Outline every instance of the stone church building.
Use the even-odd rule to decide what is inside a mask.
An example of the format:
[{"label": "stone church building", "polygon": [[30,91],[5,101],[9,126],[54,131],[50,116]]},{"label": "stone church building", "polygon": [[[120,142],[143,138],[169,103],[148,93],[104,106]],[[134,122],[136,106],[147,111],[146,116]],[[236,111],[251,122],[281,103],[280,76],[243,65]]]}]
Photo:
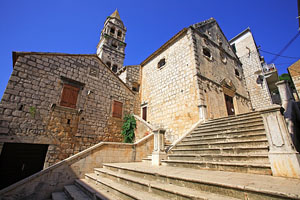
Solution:
[{"label": "stone church building", "polygon": [[15,180],[9,180],[12,183],[68,157],[86,149],[102,141],[122,142],[121,129],[125,114],[134,114],[140,116],[149,123],[166,129],[166,137],[170,142],[174,141],[198,121],[218,118],[245,113],[251,111],[251,103],[246,88],[242,65],[215,19],[211,18],[183,29],[138,65],[123,66],[126,45],[125,41],[126,29],[117,10],[106,19],[97,48],[97,53],[92,55],[84,54],[43,53],[29,52],[13,52],[13,70],[0,104],[0,178],[8,180],[9,175],[20,171],[20,176]]}]

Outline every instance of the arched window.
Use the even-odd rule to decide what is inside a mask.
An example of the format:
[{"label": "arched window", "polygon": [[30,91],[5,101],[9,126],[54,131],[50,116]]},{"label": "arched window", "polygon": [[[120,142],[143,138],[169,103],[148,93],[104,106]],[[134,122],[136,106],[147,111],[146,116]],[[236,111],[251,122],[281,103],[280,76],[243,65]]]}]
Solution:
[{"label": "arched window", "polygon": [[111,34],[114,34],[115,32],[115,28],[111,28],[110,31]]},{"label": "arched window", "polygon": [[118,66],[117,65],[113,65],[112,67],[112,71],[116,73],[118,69]]},{"label": "arched window", "polygon": [[119,30],[117,34],[118,37],[121,37],[122,36],[122,32]]},{"label": "arched window", "polygon": [[109,62],[106,62],[107,66],[110,67],[111,66],[111,62],[107,61]]}]

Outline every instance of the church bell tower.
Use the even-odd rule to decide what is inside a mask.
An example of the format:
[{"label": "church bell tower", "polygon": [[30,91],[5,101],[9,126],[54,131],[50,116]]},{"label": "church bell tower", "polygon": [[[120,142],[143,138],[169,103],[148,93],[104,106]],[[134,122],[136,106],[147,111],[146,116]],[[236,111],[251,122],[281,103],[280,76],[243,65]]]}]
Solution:
[{"label": "church bell tower", "polygon": [[112,71],[116,73],[119,70],[123,67],[123,64],[125,56],[125,49],[126,45],[125,40],[126,28],[123,23],[120,17],[118,10],[117,9],[109,16],[108,16],[104,24],[104,26],[101,32],[100,40],[97,46],[97,54],[100,59],[108,66],[110,67]]}]

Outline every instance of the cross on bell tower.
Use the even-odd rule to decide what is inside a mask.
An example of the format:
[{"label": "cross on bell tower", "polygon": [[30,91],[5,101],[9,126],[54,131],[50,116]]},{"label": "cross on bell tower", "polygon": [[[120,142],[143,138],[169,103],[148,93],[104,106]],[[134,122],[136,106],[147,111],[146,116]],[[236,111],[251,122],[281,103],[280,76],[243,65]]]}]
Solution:
[{"label": "cross on bell tower", "polygon": [[104,26],[101,32],[100,40],[97,46],[97,53],[98,57],[116,73],[117,71],[123,67],[123,64],[125,56],[125,49],[126,45],[125,40],[126,28],[123,23],[120,17],[118,10],[117,9],[109,16],[108,16],[104,24]]}]

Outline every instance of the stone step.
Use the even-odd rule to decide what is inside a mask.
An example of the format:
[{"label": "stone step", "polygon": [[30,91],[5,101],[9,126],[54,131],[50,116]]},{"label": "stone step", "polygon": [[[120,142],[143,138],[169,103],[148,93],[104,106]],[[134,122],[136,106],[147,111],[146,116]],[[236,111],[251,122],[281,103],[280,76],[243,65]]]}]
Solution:
[{"label": "stone step", "polygon": [[211,132],[213,131],[217,131],[234,130],[241,130],[249,128],[264,128],[264,126],[262,120],[256,120],[254,121],[250,121],[240,122],[229,124],[225,124],[221,126],[222,125],[210,125],[212,126],[201,125],[195,129],[194,130],[193,132],[197,133],[201,133],[209,131]]},{"label": "stone step", "polygon": [[108,191],[103,189],[97,185],[92,182],[90,182],[86,179],[78,179],[76,180],[75,181],[75,185],[82,189],[81,190],[85,191],[86,194],[94,200],[122,200],[122,199],[113,194]]},{"label": "stone step", "polygon": [[203,161],[183,160],[162,160],[162,165],[165,165],[175,167],[180,167],[197,169],[206,170],[228,171],[232,172],[249,173],[257,174],[270,175],[272,174],[271,169],[269,164],[264,164],[260,163],[258,164],[254,163],[224,162]]},{"label": "stone step", "polygon": [[99,169],[95,169],[95,173],[99,175],[99,179],[106,177],[110,179],[128,186],[131,188],[135,188],[137,191],[142,190],[145,192],[153,193],[158,195],[165,199],[204,199],[232,199],[232,200],[236,198],[234,198],[222,195],[215,194],[197,190],[190,188],[180,186],[166,183],[162,183],[158,181],[152,180],[148,180],[142,177],[135,176],[127,174],[121,173],[107,169],[101,168],[97,168]]},{"label": "stone step", "polygon": [[101,189],[106,190],[110,193],[111,193],[121,199],[126,199],[143,200],[147,199],[152,200],[163,200],[166,199],[159,196],[152,193],[143,191],[140,189],[138,190],[134,188],[134,189],[130,187],[126,184],[122,184],[117,181],[102,176],[98,176],[98,175],[94,173],[90,173],[85,175],[86,179],[90,182],[92,182],[100,187]]},{"label": "stone step", "polygon": [[211,138],[201,138],[203,139],[195,138],[188,138],[184,140],[181,141],[181,144],[192,144],[202,142],[204,143],[205,142],[209,144],[211,143],[218,142],[230,142],[247,141],[251,140],[253,141],[266,139],[266,134],[264,133],[260,133],[258,134],[246,135],[230,136],[223,136]]},{"label": "stone step", "polygon": [[212,138],[222,136],[226,136],[230,137],[244,135],[250,135],[260,133],[265,133],[265,129],[263,128],[251,128],[247,129],[234,131],[227,131],[229,130],[223,131],[217,131],[198,133],[193,133],[189,135],[185,138],[183,139],[196,138]]},{"label": "stone step", "polygon": [[218,123],[234,121],[238,121],[238,120],[242,121],[246,119],[253,118],[259,118],[261,117],[260,113],[256,112],[249,112],[251,113],[246,113],[233,116],[224,117],[213,119],[208,120],[204,123],[208,124],[213,123]]},{"label": "stone step", "polygon": [[246,163],[265,164],[269,164],[269,160],[268,155],[245,155],[239,154],[241,155],[227,154],[200,154],[168,154],[168,160],[191,160],[195,161],[212,162],[225,162],[232,163],[230,162],[239,163]]},{"label": "stone step", "polygon": [[68,200],[68,198],[64,192],[54,192],[51,194],[52,200]]},{"label": "stone step", "polygon": [[91,198],[79,188],[75,185],[67,185],[65,186],[64,187],[64,191],[66,195],[69,199],[76,200],[92,200],[92,198]]},{"label": "stone step", "polygon": [[[104,164],[104,168],[115,172],[138,177],[144,180],[154,181],[165,184],[170,184],[205,192],[219,194],[240,199],[300,199],[300,180],[298,179],[275,177],[263,175],[240,173],[224,171],[205,170],[193,169],[192,168],[188,169],[180,167],[160,166],[154,167],[148,164],[139,162],[140,163],[118,163]],[[221,199],[227,199],[226,197]]]},{"label": "stone step", "polygon": [[261,148],[253,147],[241,147],[237,148],[228,147],[224,148],[202,148],[184,149],[173,149],[169,152],[171,153],[188,154],[234,154],[238,155],[241,154],[245,154],[250,155],[248,154],[255,155],[267,155],[268,153],[268,147],[259,147]]},{"label": "stone step", "polygon": [[234,148],[245,147],[266,147],[268,146],[268,142],[267,139],[262,139],[254,141],[250,140],[249,140],[234,142],[212,142],[209,144],[203,142],[199,142],[192,144],[183,144],[181,143],[176,145],[173,149],[185,149],[204,148],[221,148],[230,147]]}]

